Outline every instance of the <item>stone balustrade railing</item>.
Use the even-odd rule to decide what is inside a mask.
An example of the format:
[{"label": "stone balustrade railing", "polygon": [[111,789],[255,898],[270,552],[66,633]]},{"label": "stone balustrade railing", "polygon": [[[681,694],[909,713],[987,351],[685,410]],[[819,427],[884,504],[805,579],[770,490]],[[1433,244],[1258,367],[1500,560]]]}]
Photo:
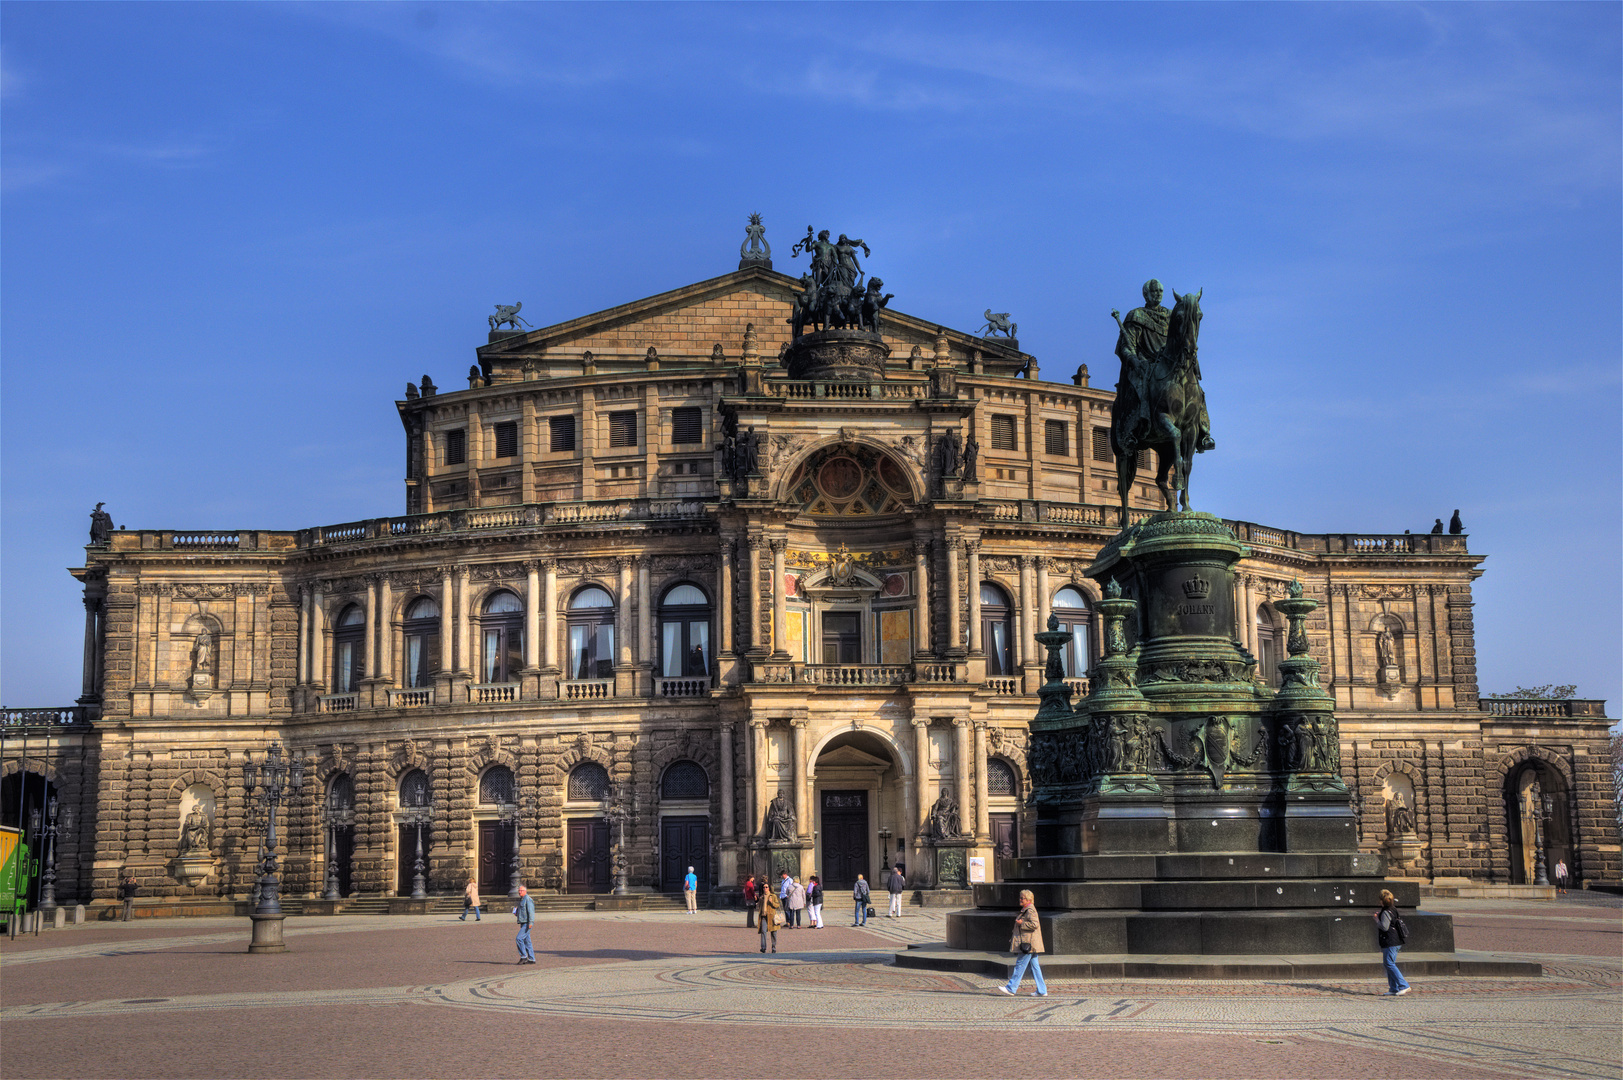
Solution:
[{"label": "stone balustrade railing", "polygon": [[984,684],[987,690],[995,695],[1004,696],[1013,696],[1021,693],[1021,680],[1017,677],[988,677]]},{"label": "stone balustrade railing", "polygon": [[509,703],[519,700],[519,683],[499,683],[497,684],[470,684],[468,688],[470,702],[482,704]]},{"label": "stone balustrade railing", "polygon": [[1485,713],[1503,716],[1532,718],[1589,717],[1605,718],[1605,699],[1556,699],[1483,697],[1479,699],[1479,709]]},{"label": "stone balustrade railing", "polygon": [[61,730],[67,728],[86,727],[90,725],[90,710],[83,706],[69,706],[65,707],[15,708],[0,708],[0,730]]},{"label": "stone balustrade railing", "polygon": [[567,680],[558,682],[558,696],[560,700],[575,701],[606,700],[614,697],[614,683],[612,679],[597,679],[593,680]]},{"label": "stone balustrade railing", "polygon": [[656,677],[653,696],[661,698],[683,698],[706,697],[710,694],[711,681],[709,677]]},{"label": "stone balustrade railing", "polygon": [[320,711],[324,713],[356,711],[359,707],[359,694],[355,693],[321,695],[319,699]]},{"label": "stone balustrade railing", "polygon": [[389,690],[388,695],[389,706],[396,708],[417,708],[430,706],[435,703],[435,696],[434,689],[430,687],[396,690]]},{"label": "stone balustrade railing", "polygon": [[766,394],[792,400],[847,400],[852,399],[875,400],[902,400],[925,397],[929,389],[928,384],[868,381],[810,381],[773,379],[764,383]]}]

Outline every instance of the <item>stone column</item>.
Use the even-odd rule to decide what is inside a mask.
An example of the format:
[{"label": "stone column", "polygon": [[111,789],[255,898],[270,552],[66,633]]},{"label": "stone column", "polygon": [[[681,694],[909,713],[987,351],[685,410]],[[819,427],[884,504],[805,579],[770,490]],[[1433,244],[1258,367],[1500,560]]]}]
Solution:
[{"label": "stone column", "polygon": [[764,811],[764,795],[766,752],[765,744],[767,721],[752,718],[749,722],[750,736],[749,789],[748,793],[749,811],[750,816],[746,832],[748,839],[758,835],[762,826]]},{"label": "stone column", "polygon": [[87,594],[83,597],[85,612],[85,624],[83,644],[82,697],[88,698],[94,695],[96,682],[96,653],[97,635],[96,624],[98,600]]},{"label": "stone column", "polygon": [[540,616],[541,604],[539,564],[534,560],[529,560],[524,563],[526,575],[524,644],[523,651],[524,668],[534,670],[540,666]]},{"label": "stone column", "polygon": [[987,737],[987,725],[983,720],[974,723],[975,808],[974,813],[974,833],[978,844],[990,844]]},{"label": "stone column", "polygon": [[947,574],[947,590],[948,623],[947,650],[957,650],[961,645],[961,620],[959,598],[958,554],[963,541],[958,537],[949,537],[946,542]]},{"label": "stone column", "polygon": [[457,639],[457,673],[466,674],[477,681],[478,666],[473,657],[470,644],[471,630],[468,607],[469,597],[469,567],[459,566],[456,573],[455,615]]},{"label": "stone column", "polygon": [[379,574],[378,651],[378,661],[374,672],[375,676],[387,682],[392,681],[393,648],[392,587],[387,573]]},{"label": "stone column", "polygon": [[782,538],[774,538],[769,541],[772,557],[772,606],[773,614],[772,633],[773,659],[790,659],[787,647],[787,614],[785,584],[785,559],[787,540]]},{"label": "stone column", "polygon": [[[654,641],[655,630],[650,581],[651,557],[644,555],[637,558],[638,652],[637,663],[650,673],[650,679],[657,674]],[[652,692],[652,680],[647,689]]]},{"label": "stone column", "polygon": [[1031,556],[1019,556],[1019,590],[1015,648],[1012,661],[1017,671],[1022,669],[1028,657],[1033,655],[1034,644],[1030,636],[1032,632],[1031,624],[1032,590],[1030,583]]},{"label": "stone column", "polygon": [[724,540],[721,546],[716,595],[718,599],[718,611],[720,654],[730,655],[733,651],[733,602],[732,598],[733,546],[731,540]]},{"label": "stone column", "polygon": [[1048,557],[1039,555],[1033,557],[1035,570],[1038,605],[1037,627],[1033,633],[1046,631],[1052,602],[1048,579]]},{"label": "stone column", "polygon": [[454,671],[455,655],[454,651],[455,637],[453,567],[448,565],[441,568],[440,626],[440,654],[439,675],[450,676]]},{"label": "stone column", "polygon": [[323,585],[318,581],[312,586],[312,614],[310,647],[311,653],[310,668],[311,674],[310,682],[320,688],[328,683],[325,672],[324,604]]},{"label": "stone column", "polygon": [[1254,657],[1257,652],[1255,605],[1252,576],[1248,574],[1242,577],[1242,603],[1240,615],[1242,630],[1240,638],[1245,644],[1247,649]]},{"label": "stone column", "polygon": [[807,789],[806,735],[807,719],[794,717],[791,721],[792,740],[794,800],[798,839],[810,839],[811,829],[809,801]]},{"label": "stone column", "polygon": [[718,769],[720,790],[720,821],[722,842],[727,843],[733,841],[735,830],[733,728],[731,721],[723,721],[719,727],[720,749]]},{"label": "stone column", "polygon": [[977,539],[966,541],[968,565],[969,635],[969,650],[978,653],[983,651],[980,597],[980,577],[979,558],[981,542]]},{"label": "stone column", "polygon": [[915,781],[915,814],[910,826],[915,837],[923,833],[925,816],[932,801],[929,796],[929,720],[916,718],[911,721],[914,729]]},{"label": "stone column", "polygon": [[618,559],[617,610],[618,619],[616,649],[618,667],[629,667],[633,662],[629,632],[630,626],[632,569],[634,564],[634,557],[624,556]]},{"label": "stone column", "polygon": [[914,543],[916,603],[915,653],[926,654],[931,653],[931,636],[927,560],[928,546],[927,542],[920,540]]},{"label": "stone column", "polygon": [[378,579],[376,575],[371,575],[366,578],[366,589],[364,601],[365,627],[364,644],[365,654],[364,677],[375,678],[378,672],[379,651],[377,647]]},{"label": "stone column", "polygon": [[970,772],[971,758],[970,721],[966,718],[957,718],[953,720],[955,740],[954,745],[954,757],[956,794],[960,809],[960,827],[967,832],[972,826],[971,814],[976,811],[972,795],[972,784]]},{"label": "stone column", "polygon": [[308,685],[311,680],[310,673],[312,618],[312,598],[310,588],[306,585],[300,585],[300,625],[297,681],[299,685]]},{"label": "stone column", "polygon": [[559,667],[558,657],[557,610],[557,560],[547,559],[543,563],[545,573],[543,598],[544,616],[544,649],[545,665],[548,670],[557,671]]},{"label": "stone column", "polygon": [[748,644],[751,651],[758,651],[764,648],[760,638],[761,599],[759,586],[761,573],[761,549],[765,541],[763,537],[755,535],[748,538],[749,558],[749,582],[748,587],[749,609],[749,621]]}]

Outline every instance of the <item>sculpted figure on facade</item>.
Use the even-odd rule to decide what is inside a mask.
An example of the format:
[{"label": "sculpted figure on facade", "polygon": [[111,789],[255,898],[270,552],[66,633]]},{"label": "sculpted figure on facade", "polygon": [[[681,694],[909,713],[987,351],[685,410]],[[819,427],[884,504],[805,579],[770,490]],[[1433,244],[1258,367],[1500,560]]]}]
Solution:
[{"label": "sculpted figure on facade", "polygon": [[208,852],[210,848],[211,821],[201,805],[195,805],[184,820],[177,854],[184,856]]},{"label": "sculpted figure on facade", "polygon": [[934,839],[945,839],[954,838],[962,835],[960,807],[950,788],[943,787],[941,793],[929,812],[929,835]]},{"label": "sculpted figure on facade", "polygon": [[110,514],[104,511],[105,502],[98,502],[90,515],[91,521],[89,536],[91,544],[102,545],[108,543],[113,529],[113,522]]},{"label": "sculpted figure on facade", "polygon": [[767,841],[791,841],[795,839],[796,831],[796,815],[793,807],[780,791],[774,797],[767,808],[765,827]]}]

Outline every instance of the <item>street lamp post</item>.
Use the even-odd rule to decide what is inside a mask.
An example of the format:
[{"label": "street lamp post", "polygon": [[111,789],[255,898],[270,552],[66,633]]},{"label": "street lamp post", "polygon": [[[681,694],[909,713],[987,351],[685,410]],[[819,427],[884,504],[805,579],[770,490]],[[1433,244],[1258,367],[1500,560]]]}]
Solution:
[{"label": "street lamp post", "polygon": [[58,818],[59,799],[54,795],[48,800],[45,821],[42,829],[36,819],[35,826],[36,834],[44,837],[46,857],[41,883],[39,911],[54,911],[58,906],[55,893],[56,876],[55,859],[55,844],[59,830],[71,831],[73,826],[73,806],[62,807],[60,824]]},{"label": "street lamp post", "polygon": [[353,822],[353,808],[343,806],[340,801],[340,792],[336,784],[330,789],[324,810],[328,837],[327,870],[326,868],[324,900],[337,901],[342,899],[338,866],[338,831]]},{"label": "street lamp post", "polygon": [[628,891],[626,882],[627,866],[625,851],[625,825],[632,812],[626,804],[624,785],[616,789],[607,813],[611,821],[616,827],[616,841],[614,846],[613,861],[614,885],[612,892],[618,896],[625,895]]},{"label": "street lamp post", "polygon": [[512,801],[502,805],[498,818],[501,823],[510,827],[512,834],[508,899],[517,899],[522,881],[521,869],[520,828],[522,819],[534,815],[538,809],[538,800],[533,796],[521,796],[515,787],[511,795]]},{"label": "street lamp post", "polygon": [[274,741],[267,748],[264,761],[257,765],[250,757],[243,765],[245,798],[256,801],[267,818],[260,863],[258,902],[250,917],[253,921],[253,933],[249,948],[250,954],[286,951],[283,935],[283,914],[279,900],[280,883],[278,877],[276,819],[278,807],[299,794],[303,788],[304,761],[290,753],[285,760],[280,744]]}]

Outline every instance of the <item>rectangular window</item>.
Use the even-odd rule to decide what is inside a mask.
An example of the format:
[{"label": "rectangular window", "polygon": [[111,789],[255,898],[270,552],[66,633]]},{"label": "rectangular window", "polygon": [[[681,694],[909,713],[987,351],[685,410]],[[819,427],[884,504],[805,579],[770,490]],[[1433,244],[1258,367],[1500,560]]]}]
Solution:
[{"label": "rectangular window", "polygon": [[1092,457],[1094,461],[1108,463],[1113,462],[1114,456],[1111,448],[1110,433],[1107,428],[1095,427],[1092,430]]},{"label": "rectangular window", "polygon": [[1066,420],[1047,419],[1045,423],[1045,452],[1050,455],[1063,456],[1068,456],[1068,433]]},{"label": "rectangular window", "polygon": [[1137,455],[1136,471],[1139,473],[1152,473],[1155,467],[1155,463],[1149,450],[1140,450]]},{"label": "rectangular window", "polygon": [[608,413],[610,438],[608,443],[612,447],[638,446],[637,435],[637,413],[633,410]]},{"label": "rectangular window", "polygon": [[495,443],[495,456],[499,458],[518,456],[518,426],[516,422],[498,422],[494,425]]},{"label": "rectangular window", "polygon": [[450,465],[460,464],[466,462],[466,429],[456,429],[445,432],[445,464]]},{"label": "rectangular window", "polygon": [[993,415],[991,419],[991,440],[992,448],[996,450],[1017,450],[1016,417]]},{"label": "rectangular window", "polygon": [[575,448],[575,416],[556,416],[549,418],[550,438],[550,452],[573,452]]},{"label": "rectangular window", "polygon": [[703,442],[702,433],[702,411],[700,407],[680,407],[672,410],[672,444],[698,444]]}]

